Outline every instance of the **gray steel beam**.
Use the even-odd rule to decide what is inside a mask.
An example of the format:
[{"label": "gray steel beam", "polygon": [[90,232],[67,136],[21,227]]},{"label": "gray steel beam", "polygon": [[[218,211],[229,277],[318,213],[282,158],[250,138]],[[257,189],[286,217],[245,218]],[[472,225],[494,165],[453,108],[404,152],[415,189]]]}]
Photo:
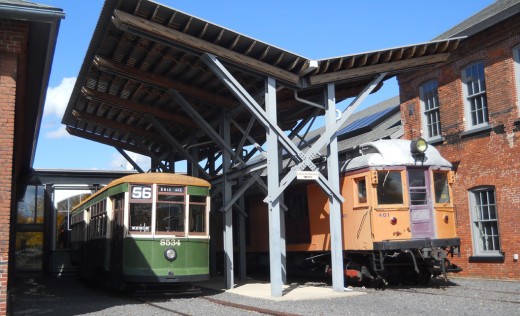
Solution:
[{"label": "gray steel beam", "polygon": [[[237,147],[235,154],[235,157],[233,158],[232,165],[234,165],[237,159],[242,151],[244,145],[246,140],[248,137],[253,125],[255,121],[255,119],[256,118],[252,117],[249,122],[247,127],[243,134],[244,134],[238,146]],[[232,121],[232,122],[234,125],[238,125],[236,122]]]},{"label": "gray steel beam", "polygon": [[[226,288],[230,289],[234,288],[234,265],[233,228],[233,212],[223,212],[224,220],[224,230],[223,235],[225,259],[225,266]],[[230,151],[223,150],[222,156],[223,174],[223,204],[225,205],[229,204],[232,198],[232,183],[228,180],[227,175],[230,169],[232,156]],[[230,120],[226,113],[223,113],[222,128],[223,140],[229,144],[230,140]]]},{"label": "gray steel beam", "polygon": [[[206,121],[191,105],[178,91],[170,89],[168,93],[177,103],[184,111],[188,113],[193,120],[197,123],[212,140],[216,142],[219,147],[225,152],[226,151],[234,156],[235,152],[228,143],[213,129],[211,125],[206,122]],[[243,162],[240,157],[237,158],[242,164]]]},{"label": "gray steel beam", "polygon": [[[373,79],[347,108],[343,112],[340,119],[334,122],[334,124],[332,128],[326,130],[320,137],[302,156],[303,161],[294,166],[290,172],[281,180],[279,190],[273,193],[276,196],[282,193],[285,189],[296,177],[296,170],[304,170],[308,164],[304,160],[311,160],[318,157],[317,153],[330,142],[331,137],[335,134],[357,108],[385,77],[387,73],[381,73]],[[317,181],[325,192],[329,196],[336,191],[323,184],[328,182],[320,172]],[[343,202],[344,200],[341,196],[333,195],[338,201]]]},{"label": "gray steel beam", "polygon": [[[246,252],[247,251],[246,246],[246,218],[247,214],[244,216],[239,216],[239,231],[238,229],[239,234],[238,238],[239,242],[239,262],[240,266],[239,275],[241,281],[245,281],[247,278]],[[245,209],[245,200],[242,194],[237,204],[241,207],[239,208]],[[239,179],[239,187],[242,183],[242,179]]]},{"label": "gray steel beam", "polygon": [[[269,222],[270,268],[271,296],[276,297],[281,297],[283,289],[282,256],[280,219],[283,214],[280,209],[279,198],[268,202]],[[268,161],[267,165],[268,177],[268,189],[269,193],[277,189],[279,185],[279,172],[278,137],[277,133],[271,127],[269,123],[266,130]],[[269,77],[266,81],[266,98],[265,105],[268,117],[271,122],[277,122],[276,93],[275,80]]]},{"label": "gray steel beam", "polygon": [[[255,117],[264,127],[277,135],[280,143],[286,149],[288,153],[298,161],[300,170],[307,168],[314,170],[318,169],[312,161],[312,157],[315,153],[304,154],[287,136],[280,128],[275,121],[270,120],[266,113],[253,98],[241,85],[215,56],[210,54],[205,53],[201,58],[212,71],[230,90],[244,106],[246,106]],[[320,174],[317,182],[328,195],[332,195],[337,199],[343,203],[343,199],[339,191],[333,190],[329,187],[327,179]],[[264,201],[271,202],[276,199],[282,193],[285,188],[283,187],[275,192],[271,192]],[[295,179],[296,173],[293,167],[292,178],[285,177],[286,180],[290,180],[287,185]],[[273,193],[277,194],[275,196],[271,195]]]},{"label": "gray steel beam", "polygon": [[[331,253],[332,275],[332,285],[334,291],[344,291],[344,285],[342,245],[342,228],[341,203],[333,198],[329,198],[329,216],[331,239]],[[340,190],[339,177],[338,149],[337,140],[337,131],[331,131],[327,134],[333,133],[327,148],[327,175],[330,185],[335,189]],[[326,109],[325,117],[326,121],[326,130],[335,129],[336,117],[335,84],[328,84],[326,88],[326,101],[325,99]]]},{"label": "gray steel beam", "polygon": [[140,173],[144,173],[144,172],[136,162],[129,156],[128,155],[124,150],[118,147],[115,147],[118,152],[131,164],[134,168],[135,169]]},{"label": "gray steel beam", "polygon": [[202,174],[206,179],[210,179],[210,177],[195,158],[191,156],[189,152],[174,138],[158,119],[150,115],[145,115],[145,117],[174,148],[183,155],[185,159],[191,162]]}]

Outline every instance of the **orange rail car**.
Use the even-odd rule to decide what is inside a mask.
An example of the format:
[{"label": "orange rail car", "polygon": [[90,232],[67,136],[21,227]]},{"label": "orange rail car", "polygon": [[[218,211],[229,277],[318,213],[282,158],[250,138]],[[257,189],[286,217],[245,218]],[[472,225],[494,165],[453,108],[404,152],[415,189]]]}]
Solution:
[{"label": "orange rail car", "polygon": [[[342,206],[342,226],[345,274],[349,278],[382,282],[424,284],[434,277],[441,275],[446,279],[446,272],[457,272],[461,270],[447,259],[460,251],[460,240],[456,235],[454,210],[451,186],[455,178],[449,162],[442,158],[437,150],[421,139],[416,141],[398,140],[383,140],[367,143],[361,146],[359,156],[346,160],[340,171],[341,194],[346,199]],[[326,271],[330,265],[330,239],[328,198],[316,184],[300,183],[288,189],[285,194],[286,214],[286,225],[287,263],[289,272],[308,268],[315,271]],[[268,249],[267,212],[259,197],[251,197],[250,202],[250,229],[249,249],[250,266],[270,261],[266,257]]]}]

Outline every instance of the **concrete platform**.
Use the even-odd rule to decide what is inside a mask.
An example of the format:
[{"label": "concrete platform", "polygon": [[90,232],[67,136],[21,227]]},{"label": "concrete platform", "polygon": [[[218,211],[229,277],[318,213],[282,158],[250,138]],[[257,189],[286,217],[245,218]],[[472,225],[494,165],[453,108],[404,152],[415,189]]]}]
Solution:
[{"label": "concrete platform", "polygon": [[358,292],[350,288],[346,288],[341,292],[334,291],[331,286],[325,284],[312,282],[302,283],[294,283],[282,286],[282,297],[275,297],[271,296],[271,283],[259,280],[248,280],[244,282],[240,281],[236,283],[233,289],[225,289],[225,278],[212,278],[211,280],[197,283],[198,286],[234,294],[263,299],[278,301],[317,300],[332,298],[337,298],[361,295],[367,294],[363,292]]}]

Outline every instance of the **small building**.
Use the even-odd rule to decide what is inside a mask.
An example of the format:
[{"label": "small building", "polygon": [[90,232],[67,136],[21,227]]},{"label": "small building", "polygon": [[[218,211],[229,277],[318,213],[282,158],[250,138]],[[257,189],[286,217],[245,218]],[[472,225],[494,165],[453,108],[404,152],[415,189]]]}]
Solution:
[{"label": "small building", "polygon": [[423,137],[453,164],[456,174],[454,189],[458,233],[461,239],[461,257],[452,260],[463,269],[462,276],[520,280],[520,230],[517,217],[520,206],[520,142],[520,0],[499,0],[441,35],[434,40],[461,37],[466,37],[445,62],[429,69],[419,70],[398,76],[400,91],[402,121],[405,139]]},{"label": "small building", "polygon": [[64,16],[63,10],[57,8],[19,0],[0,0],[0,315],[8,314],[8,285],[14,264],[15,246],[28,247],[30,240],[16,240],[15,229],[24,229],[40,235],[40,229],[43,222],[43,214],[37,209],[28,209],[26,213],[31,213],[27,222],[21,223],[16,220],[16,206],[25,191],[25,181],[31,174],[32,167],[43,109],[60,21]]}]

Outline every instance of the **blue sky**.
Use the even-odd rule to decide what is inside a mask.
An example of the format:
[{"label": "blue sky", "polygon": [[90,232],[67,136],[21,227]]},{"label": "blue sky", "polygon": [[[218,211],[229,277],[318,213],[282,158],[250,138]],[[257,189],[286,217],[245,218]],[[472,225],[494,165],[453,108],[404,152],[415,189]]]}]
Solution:
[{"label": "blue sky", "polygon": [[[323,0],[319,1],[299,0],[247,0],[162,0],[158,2],[246,35],[312,59],[320,59],[419,43],[428,41],[494,2],[490,0],[441,0],[429,1],[407,0]],[[123,157],[112,147],[65,134],[61,119],[90,41],[104,1],[100,0],[32,0],[39,3],[62,8],[67,15],[61,23],[36,153],[34,168],[43,169],[124,170],[127,164]],[[385,87],[365,101],[365,107],[399,94],[397,85],[394,80],[385,83]],[[145,170],[150,162],[142,156],[136,159]]]}]

